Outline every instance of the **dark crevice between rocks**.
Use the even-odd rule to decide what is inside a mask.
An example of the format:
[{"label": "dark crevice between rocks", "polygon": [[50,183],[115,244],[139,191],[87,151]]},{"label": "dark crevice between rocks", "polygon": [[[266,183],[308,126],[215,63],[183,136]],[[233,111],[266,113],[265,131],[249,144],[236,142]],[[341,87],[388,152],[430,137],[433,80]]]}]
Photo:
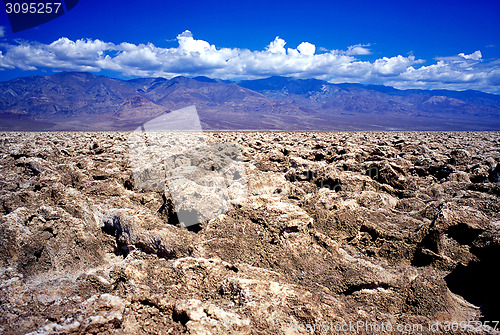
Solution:
[{"label": "dark crevice between rocks", "polygon": [[476,184],[480,183],[484,183],[487,179],[487,177],[483,175],[479,174],[478,175],[474,175],[470,176],[470,179],[472,183],[476,183]]},{"label": "dark crevice between rocks", "polygon": [[490,182],[495,183],[500,181],[500,164],[499,162],[493,170],[492,166],[489,170],[489,174],[488,178]]},{"label": "dark crevice between rocks", "polygon": [[113,236],[115,239],[116,244],[114,253],[118,256],[122,256],[125,258],[127,257],[131,250],[128,244],[122,242],[120,238],[123,232],[119,217],[115,216],[112,221],[112,225],[105,224],[101,229],[103,233]]},{"label": "dark crevice between rocks", "polygon": [[128,180],[125,180],[124,184],[124,188],[130,191],[132,191],[134,188],[134,186],[131,180],[127,179]]},{"label": "dark crevice between rocks", "polygon": [[425,168],[421,167],[416,167],[412,169],[410,169],[411,174],[412,173],[418,174],[416,175],[420,177],[424,177],[428,175],[429,175],[429,173]]},{"label": "dark crevice between rocks", "polygon": [[17,160],[20,159],[22,157],[28,157],[28,155],[24,154],[11,154],[11,156],[15,159],[13,160]]},{"label": "dark crevice between rocks", "polygon": [[[161,215],[166,215],[168,224],[176,226],[183,226],[189,231],[197,233],[202,230],[201,222],[198,221],[199,214],[197,211],[191,210],[182,210],[176,211],[175,206],[172,201],[170,197],[168,199],[164,193],[161,194],[163,203],[157,211]],[[179,216],[185,220],[182,223],[179,219]]]},{"label": "dark crevice between rocks", "polygon": [[285,233],[297,233],[299,232],[299,228],[296,226],[292,226],[290,227],[286,227],[281,230],[280,235],[283,235]]},{"label": "dark crevice between rocks", "polygon": [[200,225],[202,224],[197,224],[193,225],[186,227],[187,230],[192,232],[197,233],[199,232],[204,228]]},{"label": "dark crevice between rocks", "polygon": [[118,256],[122,256],[125,258],[127,257],[132,250],[132,249],[129,245],[122,243],[121,244],[118,240],[115,249],[115,254]]},{"label": "dark crevice between rocks", "polygon": [[482,321],[500,320],[500,287],[498,284],[497,268],[500,257],[500,245],[482,236],[483,230],[479,229],[475,229],[464,224],[459,224],[448,229],[447,234],[462,244],[470,245],[470,252],[476,256],[476,260],[470,262],[466,265],[460,263],[444,278],[450,291],[461,296],[466,300],[480,308],[483,316]]},{"label": "dark crevice between rocks", "polygon": [[[178,212],[172,212],[168,217],[168,223],[175,226],[180,227],[186,228],[189,231],[196,233],[200,232],[202,229],[201,223],[188,223],[182,222],[179,220],[179,216]],[[193,214],[193,212],[198,213],[195,211],[182,211],[181,209],[180,213],[181,217],[190,217],[188,218],[196,217],[196,214]],[[196,222],[194,221],[188,220],[188,222]]]},{"label": "dark crevice between rocks", "polygon": [[132,250],[136,249],[147,254],[155,254],[157,257],[165,259],[173,259],[177,257],[175,250],[168,250],[158,241],[152,244],[148,244],[141,241],[129,241],[128,238],[123,238],[123,235],[128,235],[128,233],[123,231],[123,228],[120,217],[116,216],[112,218],[112,224],[107,223],[101,228],[104,233],[115,237],[116,246],[114,253],[118,256],[122,256],[126,258]]},{"label": "dark crevice between rocks", "polygon": [[462,245],[470,245],[479,235],[484,230],[480,229],[475,229],[461,222],[460,224],[450,227],[446,230],[447,235],[454,239]]},{"label": "dark crevice between rocks", "polygon": [[374,228],[366,226],[367,225],[362,225],[360,228],[360,232],[365,232],[369,234],[371,238],[372,241],[376,241],[378,239],[379,235],[379,234]]},{"label": "dark crevice between rocks", "polygon": [[131,244],[124,243],[120,241],[120,236],[108,229],[103,229],[104,232],[110,235],[115,236],[116,245],[114,253],[118,256],[122,256],[125,258],[129,255],[131,251],[136,249],[146,254],[152,255],[153,254],[159,258],[166,259],[173,259],[178,258],[174,250],[166,250],[159,248],[155,248],[142,242],[138,242]]},{"label": "dark crevice between rocks", "polygon": [[46,232],[50,233],[53,236],[51,237],[56,237],[57,235],[57,234],[52,227],[46,227],[48,228],[44,228],[43,231]]},{"label": "dark crevice between rocks", "polygon": [[267,229],[269,228],[268,224],[267,224],[266,220],[260,217],[249,217],[250,221],[255,224],[260,225]]},{"label": "dark crevice between rocks", "polygon": [[500,185],[497,183],[485,183],[480,182],[473,184],[469,185],[468,190],[491,194],[493,195],[500,196]]},{"label": "dark crevice between rocks", "polygon": [[333,191],[338,192],[342,191],[342,184],[340,179],[338,178],[332,179],[334,178],[328,178],[324,179],[318,179],[315,181],[315,185],[319,188],[326,188]]},{"label": "dark crevice between rocks", "polygon": [[11,211],[11,210],[8,205],[4,202],[2,202],[2,212],[6,215],[12,212]]},{"label": "dark crevice between rocks", "polygon": [[167,199],[164,193],[161,193],[162,200],[162,204],[158,210],[157,211],[160,215],[165,214],[169,217],[172,212],[172,210],[173,204],[172,206],[171,201],[167,201]]},{"label": "dark crevice between rocks", "polygon": [[454,170],[451,166],[447,165],[444,165],[440,166],[432,166],[429,168],[429,172],[438,179],[441,180],[447,178]]},{"label": "dark crevice between rocks", "polygon": [[26,219],[25,224],[28,223],[34,222],[33,221],[34,219],[39,217],[35,214],[32,214]]},{"label": "dark crevice between rocks", "polygon": [[40,258],[44,249],[44,247],[42,247],[40,248],[36,250],[35,250],[34,254],[33,254],[36,259],[37,262]]},{"label": "dark crevice between rocks", "polygon": [[325,155],[322,153],[316,153],[314,156],[313,161],[323,161],[325,159]]},{"label": "dark crevice between rocks", "polygon": [[178,311],[174,310],[172,317],[173,321],[176,322],[181,323],[184,327],[189,320],[190,320],[186,312],[187,311]]},{"label": "dark crevice between rocks", "polygon": [[[198,232],[202,229],[199,220],[200,213],[198,211],[194,210],[186,210],[183,209],[176,211],[175,214],[179,223],[179,225],[185,227],[188,231]],[[179,219],[181,217],[182,221]]]},{"label": "dark crevice between rocks", "polygon": [[450,291],[461,296],[466,300],[480,308],[483,315],[482,321],[500,320],[500,288],[498,284],[498,279],[497,274],[499,254],[494,257],[490,256],[482,259],[478,262],[471,262],[466,266],[461,263],[449,274],[444,278]]},{"label": "dark crevice between rocks", "polygon": [[441,237],[441,233],[437,230],[431,230],[423,239],[417,248],[417,249],[411,262],[413,266],[421,267],[430,265],[436,260],[436,256],[439,252],[439,246]]}]

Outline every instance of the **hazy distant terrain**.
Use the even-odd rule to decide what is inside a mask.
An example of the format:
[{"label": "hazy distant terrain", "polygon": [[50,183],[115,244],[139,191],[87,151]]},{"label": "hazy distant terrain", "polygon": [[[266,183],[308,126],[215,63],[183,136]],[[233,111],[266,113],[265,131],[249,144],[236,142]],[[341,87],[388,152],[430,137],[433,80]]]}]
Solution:
[{"label": "hazy distant terrain", "polygon": [[[495,334],[492,328],[474,322],[500,319],[500,290],[494,272],[500,256],[500,132],[209,132],[205,140],[215,147],[231,143],[240,148],[248,187],[247,197],[221,215],[183,229],[175,219],[176,205],[171,201],[172,189],[145,190],[138,187],[129,161],[128,132],[64,132],[26,133],[10,132],[0,135],[0,333],[11,334],[27,333],[188,334],[312,334],[304,328],[313,324],[344,325],[354,323],[421,325],[420,334],[448,333],[443,329],[431,332],[427,326],[436,322],[462,321],[473,329],[460,329],[453,334]],[[185,182],[192,195],[184,200],[188,205],[206,196],[196,184]],[[356,333],[380,333],[360,330]]]},{"label": "hazy distant terrain", "polygon": [[131,130],[147,121],[172,110],[195,104],[204,130],[272,129],[277,130],[500,130],[500,96],[474,91],[454,91],[398,90],[384,86],[352,84],[332,84],[315,79],[301,80],[282,77],[236,82],[218,81],[203,77],[190,78],[178,77],[172,79],[154,78],[135,79],[126,81],[87,73],[60,73],[52,76],[20,78],[0,83],[0,130]]}]

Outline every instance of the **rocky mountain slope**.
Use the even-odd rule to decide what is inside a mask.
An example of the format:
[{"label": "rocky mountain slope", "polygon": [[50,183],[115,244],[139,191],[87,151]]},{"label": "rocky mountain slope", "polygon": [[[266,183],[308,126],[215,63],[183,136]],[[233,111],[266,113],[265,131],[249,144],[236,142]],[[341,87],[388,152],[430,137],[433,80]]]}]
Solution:
[{"label": "rocky mountain slope", "polygon": [[444,333],[450,321],[464,322],[455,333],[472,334],[499,333],[483,321],[499,320],[499,290],[495,270],[500,254],[500,134],[496,132],[354,132],[229,132],[205,134],[210,143],[232,143],[240,146],[248,184],[248,198],[222,215],[187,228],[178,226],[168,191],[142,190],[137,187],[128,158],[128,133],[9,133],[0,133],[0,332],[4,334],[94,333],[113,334],[311,334],[355,325],[357,334],[374,334],[374,327],[392,327],[393,333],[405,333],[396,327],[411,327],[412,333],[435,334],[434,326]]},{"label": "rocky mountain slope", "polygon": [[71,73],[63,72],[52,76],[20,78],[0,83],[0,130],[131,130],[152,119],[169,111],[195,105],[198,110],[204,130],[270,129],[275,130],[485,130],[500,130],[500,96],[472,91],[459,92],[414,90],[402,91],[383,86],[348,84],[332,84],[315,79],[303,80],[281,77],[272,77],[267,79],[236,82],[220,81],[202,77],[193,78],[177,77],[170,80],[162,78],[145,78],[126,81],[85,73]]}]

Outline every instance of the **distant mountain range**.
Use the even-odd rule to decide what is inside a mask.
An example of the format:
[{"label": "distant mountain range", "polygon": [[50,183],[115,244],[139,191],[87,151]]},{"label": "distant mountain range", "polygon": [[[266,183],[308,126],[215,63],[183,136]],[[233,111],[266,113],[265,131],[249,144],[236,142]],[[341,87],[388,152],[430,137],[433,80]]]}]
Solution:
[{"label": "distant mountain range", "polygon": [[420,90],[400,90],[385,86],[353,84],[334,84],[314,79],[305,80],[281,77],[233,82],[200,77],[193,78],[177,77],[169,80],[162,78],[150,78],[122,80],[86,73],[64,72],[49,76],[24,77],[0,83],[0,130],[131,130],[147,121],[170,111],[192,105],[196,106],[204,130],[500,130],[500,96],[474,91]]}]

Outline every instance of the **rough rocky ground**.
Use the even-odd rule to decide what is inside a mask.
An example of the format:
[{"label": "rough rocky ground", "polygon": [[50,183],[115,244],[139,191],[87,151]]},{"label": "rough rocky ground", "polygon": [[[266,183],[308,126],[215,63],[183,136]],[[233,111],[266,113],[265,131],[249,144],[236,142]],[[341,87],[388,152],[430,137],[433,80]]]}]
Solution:
[{"label": "rough rocky ground", "polygon": [[[500,319],[499,288],[496,277],[500,255],[500,134],[496,132],[472,133],[375,132],[262,133],[208,133],[209,141],[240,144],[249,186],[249,198],[220,217],[186,229],[177,224],[167,192],[138,190],[128,162],[127,133],[0,133],[0,334],[98,333],[111,334],[259,334],[340,333],[327,328],[365,321],[366,325],[355,332],[373,334],[377,325],[392,325],[392,333],[406,333],[396,326],[423,325],[408,333],[443,333],[448,322],[491,321]],[[460,329],[452,333],[496,333],[490,326]],[[440,323],[440,332],[428,330],[436,321]]]}]

